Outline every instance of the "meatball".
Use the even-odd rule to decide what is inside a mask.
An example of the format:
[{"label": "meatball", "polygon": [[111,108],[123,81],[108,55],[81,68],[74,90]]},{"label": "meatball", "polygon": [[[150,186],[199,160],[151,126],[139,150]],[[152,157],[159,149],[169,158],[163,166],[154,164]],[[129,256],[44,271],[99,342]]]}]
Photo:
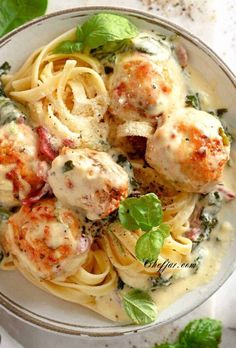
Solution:
[{"label": "meatball", "polygon": [[126,197],[128,193],[128,175],[123,168],[114,162],[110,155],[106,153],[88,149],[74,149],[64,148],[63,152],[52,162],[52,167],[49,172],[48,181],[56,197],[64,203],[75,208],[78,208],[83,210],[88,219],[93,220],[105,218],[119,206],[120,200]]},{"label": "meatball", "polygon": [[205,112],[190,108],[185,108],[174,112],[167,117],[163,125],[157,129],[154,135],[148,139],[146,153],[146,160],[150,166],[156,170],[159,174],[167,180],[178,190],[204,193],[209,191],[220,179],[225,165],[229,159],[230,145],[219,120],[215,117]]},{"label": "meatball", "polygon": [[20,269],[24,269],[35,277],[50,280],[63,280],[76,272],[81,264],[85,262],[91,242],[91,238],[82,236],[82,224],[77,215],[69,209],[65,208],[58,202],[54,199],[48,199],[40,202],[32,206],[22,206],[20,210],[9,219],[8,228],[4,237],[4,246],[13,256],[18,264]]},{"label": "meatball", "polygon": [[20,200],[22,200],[26,198],[32,190],[36,191],[41,188],[44,183],[47,167],[46,162],[41,162],[38,158],[38,140],[37,136],[29,126],[23,123],[10,122],[0,128],[0,204],[9,207],[13,207],[18,205]]},{"label": "meatball", "polygon": [[110,112],[115,115],[124,120],[145,120],[154,121],[156,117],[172,108],[174,104],[180,104],[184,105],[184,85],[180,68],[173,58],[163,62],[154,63],[148,55],[136,53],[135,54],[123,57],[116,65],[115,70],[108,87],[109,88],[111,101],[110,108]]}]

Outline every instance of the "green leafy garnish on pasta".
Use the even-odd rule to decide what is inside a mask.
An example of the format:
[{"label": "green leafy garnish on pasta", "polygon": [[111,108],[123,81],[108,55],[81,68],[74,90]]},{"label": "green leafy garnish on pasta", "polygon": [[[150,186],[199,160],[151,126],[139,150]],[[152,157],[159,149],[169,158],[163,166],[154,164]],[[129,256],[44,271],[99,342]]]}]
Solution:
[{"label": "green leafy garnish on pasta", "polygon": [[149,265],[155,262],[158,258],[165,239],[170,233],[168,225],[162,223],[163,217],[163,213],[161,203],[158,197],[153,193],[149,193],[145,195],[137,198],[128,198],[120,203],[119,210],[119,219],[122,225],[127,229],[132,231],[140,229],[146,232],[137,240],[135,251],[136,257],[145,264]]},{"label": "green leafy garnish on pasta", "polygon": [[184,329],[184,330],[180,332],[177,342],[173,343],[166,343],[154,346],[153,348],[212,348],[218,348],[221,341],[222,331],[222,325],[220,321],[208,318],[200,319],[191,321]]},{"label": "green leafy garnish on pasta", "polygon": [[147,266],[150,265],[157,260],[157,258],[164,243],[165,239],[169,234],[169,226],[165,224],[161,224],[158,228],[154,229],[151,230],[143,234],[138,240],[136,244],[135,251],[136,257],[141,261]]},{"label": "green leafy garnish on pasta", "polygon": [[134,323],[142,325],[148,324],[152,322],[156,319],[157,315],[157,307],[156,305],[149,294],[145,292],[140,290],[134,289],[123,296],[123,305],[125,310]]},{"label": "green leafy garnish on pasta", "polygon": [[93,49],[103,46],[107,44],[121,41],[134,38],[138,34],[138,30],[136,26],[126,18],[121,16],[109,13],[100,13],[91,17],[84,23],[80,26],[77,27],[76,34],[76,40],[72,41],[63,41],[56,47],[55,52],[58,53],[68,53],[79,52],[84,51],[88,53]]},{"label": "green leafy garnish on pasta", "polygon": [[144,231],[150,231],[152,228],[160,225],[162,221],[163,214],[160,200],[154,193],[150,193],[143,196],[136,198],[137,197],[132,198],[128,198],[124,200],[120,203],[119,210],[119,218],[121,223],[126,229],[131,230],[135,230],[140,229]]}]

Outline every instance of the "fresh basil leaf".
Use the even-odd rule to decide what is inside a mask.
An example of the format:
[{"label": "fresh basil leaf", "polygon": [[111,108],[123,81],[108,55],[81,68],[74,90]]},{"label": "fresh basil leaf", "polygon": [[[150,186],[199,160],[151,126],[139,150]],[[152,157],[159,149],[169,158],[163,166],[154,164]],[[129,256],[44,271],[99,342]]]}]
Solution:
[{"label": "fresh basil leaf", "polygon": [[81,52],[83,47],[83,44],[80,42],[76,42],[69,40],[65,40],[67,41],[63,41],[55,48],[54,53],[70,53]]},{"label": "fresh basil leaf", "polygon": [[4,35],[8,32],[30,20],[43,15],[46,11],[47,7],[47,0],[0,0],[0,37]]},{"label": "fresh basil leaf", "polygon": [[134,323],[142,325],[148,324],[156,320],[157,314],[157,307],[153,300],[152,299],[149,294],[143,291],[134,289],[123,296],[123,303],[125,310]]},{"label": "fresh basil leaf", "polygon": [[77,41],[82,42],[86,48],[90,49],[94,49],[105,44],[109,42],[119,41],[133,38],[138,34],[138,30],[136,26],[130,22],[127,18],[118,15],[107,13],[98,13],[87,20],[81,27],[79,26],[76,33],[77,37]]},{"label": "fresh basil leaf", "polygon": [[163,214],[160,200],[154,193],[150,193],[143,196],[136,198],[128,198],[124,200],[120,203],[119,210],[119,218],[121,223],[126,229],[131,230],[135,230],[140,229],[144,231],[150,231],[154,227],[159,226],[162,221]]},{"label": "fresh basil leaf", "polygon": [[146,265],[150,265],[157,260],[160,253],[160,251],[164,243],[165,238],[169,235],[169,226],[164,224],[162,224],[156,229],[152,229],[152,230],[145,233],[139,238],[136,244],[135,251],[136,257],[142,262]]},{"label": "fresh basil leaf", "polygon": [[187,95],[185,101],[186,108],[187,107],[192,107],[198,110],[201,110],[200,100],[199,98],[199,94],[197,93],[192,95]]},{"label": "fresh basil leaf", "polygon": [[74,165],[72,160],[69,160],[65,162],[62,169],[63,173],[70,171],[76,166]]},{"label": "fresh basil leaf", "polygon": [[131,40],[127,39],[119,41],[109,42],[95,49],[92,49],[90,53],[93,56],[104,63],[111,63],[115,61],[116,57],[116,55],[122,53],[133,50],[133,44]]},{"label": "fresh basil leaf", "polygon": [[220,321],[207,318],[205,319],[201,319],[195,320],[190,322],[180,334],[179,337],[179,342],[182,347],[201,348],[217,348],[220,344],[222,333],[222,325]]}]

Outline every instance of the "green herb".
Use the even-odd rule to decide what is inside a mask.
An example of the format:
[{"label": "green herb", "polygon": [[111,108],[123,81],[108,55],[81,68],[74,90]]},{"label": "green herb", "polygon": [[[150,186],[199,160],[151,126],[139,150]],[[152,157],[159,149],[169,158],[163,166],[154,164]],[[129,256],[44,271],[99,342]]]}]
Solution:
[{"label": "green herb", "polygon": [[199,348],[217,348],[220,343],[221,339],[222,331],[222,326],[220,321],[215,320],[206,318],[207,319],[201,319],[190,322],[180,334],[179,339],[180,344],[184,347]]},{"label": "green herb", "polygon": [[133,50],[133,44],[131,40],[126,39],[119,41],[109,42],[106,44],[95,49],[91,50],[91,55],[100,60],[104,63],[106,62],[111,63],[115,62],[116,56],[117,54],[122,53]]},{"label": "green herb", "polygon": [[67,160],[69,161],[65,162],[62,169],[63,173],[67,172],[71,170],[73,170],[74,166],[75,167],[72,160]]},{"label": "green herb", "polygon": [[2,207],[0,207],[0,222],[3,221],[4,221],[8,220],[11,214],[12,213],[8,210]]},{"label": "green herb", "polygon": [[140,229],[146,232],[137,241],[135,249],[136,257],[146,265],[148,266],[157,260],[165,239],[169,234],[169,226],[162,223],[163,214],[160,200],[154,193],[150,193],[139,197],[126,198],[128,199],[121,201],[118,212],[121,224],[127,229],[132,231]]},{"label": "green herb", "polygon": [[192,107],[196,109],[201,110],[200,99],[199,100],[199,95],[197,92],[196,94],[188,95],[186,96],[185,103],[186,107]]},{"label": "green herb", "polygon": [[0,95],[0,126],[4,125],[13,121],[16,121],[20,119],[27,119],[26,113],[22,110],[25,108],[21,105],[2,95],[1,97]]},{"label": "green herb", "polygon": [[210,213],[205,209],[203,209],[200,215],[201,224],[204,229],[204,234],[207,240],[209,237],[210,233],[217,224],[218,223],[218,219],[213,215]]},{"label": "green herb", "polygon": [[119,208],[119,218],[122,225],[127,229],[132,231],[135,230],[140,229],[144,231],[150,231],[154,227],[156,227],[160,225],[162,221],[163,214],[160,200],[154,193],[150,193],[145,195],[138,198],[128,198],[122,201],[121,202]]},{"label": "green herb", "polygon": [[[64,52],[65,49],[70,50],[78,50],[88,52],[92,50],[101,47],[100,52],[101,50],[107,54],[111,52],[112,54],[114,51],[114,45],[123,45],[123,41],[130,39],[134,37],[138,34],[138,30],[134,24],[133,24],[126,18],[118,15],[106,13],[99,13],[89,18],[82,26],[78,26],[76,32],[76,41],[69,41],[63,42],[56,48],[56,52]],[[98,54],[98,52],[93,52],[94,55]]]},{"label": "green herb", "polygon": [[163,246],[165,239],[169,234],[169,226],[164,224],[162,224],[157,228],[153,229],[143,234],[138,240],[136,244],[135,251],[136,257],[141,261],[145,264],[143,265],[151,266],[151,264],[157,260],[159,254],[161,249]]},{"label": "green herb", "polygon": [[148,324],[156,320],[157,314],[157,309],[156,305],[149,294],[143,291],[134,289],[136,290],[131,291],[123,296],[123,305],[129,317],[131,318],[134,323],[142,325]]},{"label": "green herb", "polygon": [[47,7],[47,0],[0,0],[0,37],[26,22],[43,15],[46,11]]},{"label": "green herb", "polygon": [[219,118],[223,116],[224,114],[228,112],[228,109],[226,108],[220,108],[216,110],[216,114]]},{"label": "green herb", "polygon": [[156,345],[152,348],[218,348],[221,341],[222,333],[222,325],[220,321],[208,318],[200,319],[191,321],[179,335],[177,342],[173,344],[167,343]]},{"label": "green herb", "polygon": [[54,51],[54,53],[71,53],[80,52],[83,46],[81,42],[75,42],[68,40],[66,41],[64,41],[59,44]]},{"label": "green herb", "polygon": [[155,290],[157,288],[164,286],[170,286],[168,285],[172,284],[173,278],[173,276],[168,277],[170,278],[165,278],[161,276],[157,276],[159,277],[150,277],[151,286],[151,290]]},{"label": "green herb", "polygon": [[5,74],[6,74],[10,71],[11,67],[9,63],[8,62],[4,62],[0,67],[0,77]]}]

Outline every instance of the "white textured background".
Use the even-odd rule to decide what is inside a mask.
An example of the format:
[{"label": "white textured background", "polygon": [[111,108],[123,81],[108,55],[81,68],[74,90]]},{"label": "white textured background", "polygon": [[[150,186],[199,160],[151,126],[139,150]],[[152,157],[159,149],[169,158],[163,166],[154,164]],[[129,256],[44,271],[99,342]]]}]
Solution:
[{"label": "white textured background", "polygon": [[[175,335],[176,329],[181,328],[191,319],[209,316],[222,320],[224,325],[224,330],[222,348],[236,348],[236,274],[235,272],[222,288],[209,300],[203,305],[180,320],[164,327],[160,329],[154,329],[146,333],[110,340],[82,340],[76,337],[61,336],[43,331],[28,325],[11,316],[0,308],[0,348],[18,348],[23,346],[25,348],[80,348],[78,347],[93,348],[96,344],[96,348],[108,347],[117,348],[151,348],[155,342],[160,342],[164,339]],[[143,5],[141,0],[117,0],[115,4],[108,0],[89,0],[85,1],[77,0],[49,0],[48,13],[62,9],[82,6],[103,5],[112,5],[136,8],[146,10],[159,15],[166,17],[188,29],[212,47],[229,66],[236,75],[236,0],[184,0],[187,8],[194,2],[191,13],[192,19],[187,16],[185,11],[180,11],[179,7],[160,10],[156,0],[146,0],[146,3],[150,3],[150,6]],[[164,0],[159,0],[160,3],[164,3]],[[13,336],[21,345],[12,338]]]}]

